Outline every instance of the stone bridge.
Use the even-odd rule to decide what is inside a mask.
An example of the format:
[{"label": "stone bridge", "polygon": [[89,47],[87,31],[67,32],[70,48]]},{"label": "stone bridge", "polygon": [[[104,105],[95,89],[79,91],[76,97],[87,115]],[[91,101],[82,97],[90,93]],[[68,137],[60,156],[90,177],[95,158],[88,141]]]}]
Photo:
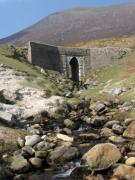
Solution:
[{"label": "stone bridge", "polygon": [[87,75],[90,71],[91,69],[95,68],[114,63],[116,61],[124,55],[129,49],[121,49],[117,47],[107,48],[97,48],[91,49],[81,48],[63,47],[59,47],[42,44],[33,42],[29,42],[28,45],[28,60],[34,65],[36,65],[44,68],[45,69],[58,71],[62,73],[68,77],[73,79],[75,81],[81,81],[83,77]]}]

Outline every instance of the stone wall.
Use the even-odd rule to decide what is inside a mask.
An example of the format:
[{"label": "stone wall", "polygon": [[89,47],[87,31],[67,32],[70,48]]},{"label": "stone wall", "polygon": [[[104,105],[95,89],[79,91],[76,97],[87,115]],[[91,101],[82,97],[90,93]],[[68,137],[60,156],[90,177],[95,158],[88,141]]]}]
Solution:
[{"label": "stone wall", "polygon": [[110,64],[114,63],[116,61],[124,56],[128,49],[121,49],[117,47],[111,47],[107,48],[96,48],[90,49],[91,59],[91,66],[93,69],[96,68]]},{"label": "stone wall", "polygon": [[46,69],[59,71],[68,77],[69,77],[69,66],[70,62],[74,56],[77,60],[79,65],[79,79],[80,81],[82,77],[87,75],[89,73],[90,69],[90,49],[77,48],[73,48],[59,47],[46,45],[33,42],[29,42],[28,45],[28,60],[34,65],[36,65],[42,67]]},{"label": "stone wall", "polygon": [[91,49],[81,48],[61,47],[51,46],[43,44],[41,44],[33,42],[29,42],[28,45],[28,59],[33,65],[37,65],[46,69],[58,71],[69,77],[69,68],[71,60],[75,58],[77,60],[78,64],[79,80],[80,80],[89,73],[90,69],[92,69],[113,63],[123,56],[129,49],[121,49],[116,47],[104,48],[95,48]]}]

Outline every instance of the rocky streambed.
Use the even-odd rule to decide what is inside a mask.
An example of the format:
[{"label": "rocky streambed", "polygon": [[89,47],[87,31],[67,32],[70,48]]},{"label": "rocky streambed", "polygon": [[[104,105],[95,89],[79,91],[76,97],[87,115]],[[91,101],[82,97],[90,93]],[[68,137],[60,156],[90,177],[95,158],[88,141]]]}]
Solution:
[{"label": "rocky streambed", "polygon": [[[23,139],[18,138],[18,150],[13,155],[11,163],[9,166],[3,169],[3,179],[24,179],[28,180],[41,179],[45,179],[49,180],[54,179],[60,179],[71,180],[75,179],[94,180],[106,180],[110,179],[114,180],[121,179],[135,179],[135,140],[134,142],[135,134],[135,119],[123,119],[123,121],[119,121],[115,119],[118,112],[134,109],[134,101],[123,103],[117,99],[115,102],[109,101],[102,101],[94,102],[90,101],[85,101],[75,106],[74,109],[70,109],[65,119],[55,119],[55,117],[50,117],[45,113],[42,112],[34,117],[29,123],[24,126],[31,134]],[[6,162],[7,156],[3,156]]]}]

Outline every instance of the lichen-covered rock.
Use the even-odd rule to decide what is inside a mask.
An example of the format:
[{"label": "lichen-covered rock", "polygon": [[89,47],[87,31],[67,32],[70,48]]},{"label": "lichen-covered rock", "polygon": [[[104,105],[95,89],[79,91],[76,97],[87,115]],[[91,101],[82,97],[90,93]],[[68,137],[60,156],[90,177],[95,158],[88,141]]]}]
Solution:
[{"label": "lichen-covered rock", "polygon": [[119,150],[118,150],[116,146],[110,143],[104,143],[102,144],[98,144],[92,148],[86,153],[83,155],[82,159],[86,161],[86,162],[90,168],[91,170],[96,171],[103,170],[109,168],[113,163],[118,162],[121,158],[121,154]]},{"label": "lichen-covered rock", "polygon": [[65,163],[75,159],[79,157],[80,155],[80,154],[79,150],[75,147],[67,146],[62,146],[64,145],[60,146],[59,146],[54,149],[54,151],[51,151],[48,156],[47,158],[47,162],[51,164],[65,164]]},{"label": "lichen-covered rock", "polygon": [[131,122],[130,124],[125,131],[124,130],[123,136],[131,138],[135,138],[135,121]]},{"label": "lichen-covered rock", "polygon": [[13,172],[19,173],[23,173],[27,171],[28,171],[29,167],[29,164],[27,160],[20,154],[18,155],[13,157],[13,160],[10,167]]}]

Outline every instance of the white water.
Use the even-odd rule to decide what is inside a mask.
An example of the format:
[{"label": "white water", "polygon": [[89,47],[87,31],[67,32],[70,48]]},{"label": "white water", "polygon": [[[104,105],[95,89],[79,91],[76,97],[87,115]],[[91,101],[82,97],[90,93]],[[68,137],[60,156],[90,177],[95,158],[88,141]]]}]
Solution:
[{"label": "white water", "polygon": [[[76,162],[70,162],[68,165],[68,166],[67,165],[62,168],[65,170],[65,172],[59,174],[54,176],[54,178],[58,177],[57,178],[59,177],[60,178],[64,177],[62,178],[67,177],[69,177],[73,170],[77,167],[83,167],[87,165],[83,164],[85,165],[81,165],[81,160],[75,163]],[[71,168],[67,170],[64,169],[67,169],[67,167],[69,167]]]}]

